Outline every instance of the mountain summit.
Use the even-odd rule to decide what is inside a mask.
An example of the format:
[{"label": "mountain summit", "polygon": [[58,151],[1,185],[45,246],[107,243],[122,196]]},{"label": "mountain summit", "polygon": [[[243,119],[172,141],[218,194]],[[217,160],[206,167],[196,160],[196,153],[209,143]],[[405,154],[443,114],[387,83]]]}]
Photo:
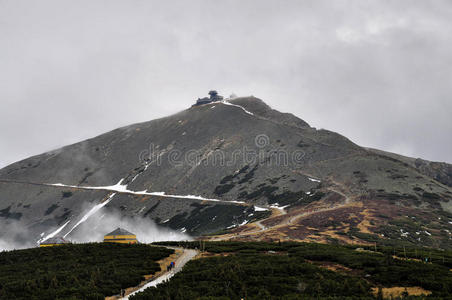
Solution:
[{"label": "mountain summit", "polygon": [[20,161],[0,170],[0,222],[17,221],[27,227],[31,235],[28,239],[39,241],[57,234],[71,237],[91,218],[100,218],[99,211],[120,213],[124,218],[151,219],[160,225],[196,236],[223,231],[215,237],[224,239],[295,240],[333,241],[342,243],[361,242],[400,242],[451,248],[452,214],[452,169],[450,165],[412,159],[377,150],[360,147],[341,135],[327,130],[318,130],[292,114],[278,112],[256,97],[240,97],[200,102],[188,109],[168,117],[117,129],[94,138]]}]

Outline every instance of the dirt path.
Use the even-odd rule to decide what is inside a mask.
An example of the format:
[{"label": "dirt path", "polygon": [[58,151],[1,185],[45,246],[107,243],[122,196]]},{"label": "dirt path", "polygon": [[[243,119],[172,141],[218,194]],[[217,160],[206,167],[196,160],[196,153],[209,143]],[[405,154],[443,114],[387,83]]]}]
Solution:
[{"label": "dirt path", "polygon": [[261,222],[265,220],[260,220],[255,223],[260,229],[260,231],[262,231],[266,230],[267,227],[262,224]]},{"label": "dirt path", "polygon": [[188,262],[198,255],[199,251],[197,250],[180,248],[172,247],[165,247],[168,248],[173,249],[177,251],[182,251],[181,255],[176,259],[175,264],[176,267],[172,270],[168,272],[169,271],[164,271],[159,275],[157,277],[138,288],[123,298],[117,298],[120,299],[129,299],[129,297],[137,293],[141,292],[150,287],[154,287],[161,283],[166,281],[173,277],[176,273],[180,272],[187,262]]},{"label": "dirt path", "polygon": [[314,209],[310,211],[302,213],[296,216],[286,219],[286,222],[280,225],[290,225],[297,222],[300,219],[307,216],[319,213],[335,210],[341,208],[350,204],[351,200],[351,198],[347,195],[341,191],[337,189],[332,187],[328,187],[327,189],[340,195],[345,199],[343,203],[340,203],[329,207],[323,208]]},{"label": "dirt path", "polygon": [[[280,228],[289,226],[297,223],[301,219],[313,215],[320,213],[331,211],[342,208],[347,206],[352,205],[352,201],[351,197],[346,194],[340,187],[340,185],[335,182],[333,182],[334,185],[327,188],[330,191],[340,195],[345,199],[340,203],[334,204],[330,204],[325,207],[315,207],[311,209],[307,208],[307,210],[295,215],[291,212],[287,213],[283,208],[283,210],[272,208],[272,215],[265,219],[261,220],[245,225],[252,226],[251,230],[247,230],[239,233],[233,234],[228,234],[221,236],[216,237],[211,241],[216,241],[227,240],[233,238],[249,237],[267,232],[276,230]],[[284,218],[278,223],[272,226],[265,226],[262,222],[286,215],[288,216]]]}]

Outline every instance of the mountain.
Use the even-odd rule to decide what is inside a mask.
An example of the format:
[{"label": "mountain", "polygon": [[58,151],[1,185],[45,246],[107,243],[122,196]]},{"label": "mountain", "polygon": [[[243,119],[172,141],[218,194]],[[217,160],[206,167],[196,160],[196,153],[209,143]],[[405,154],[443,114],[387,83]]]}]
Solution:
[{"label": "mountain", "polygon": [[452,165],[409,158],[377,150],[360,147],[341,135],[327,130],[318,130],[292,114],[282,113],[272,109],[261,100],[254,97],[242,97],[197,105],[168,117],[117,129],[94,138],[20,161],[0,170],[0,221],[7,222],[17,221],[28,229],[29,235],[16,237],[36,241],[50,235],[65,235],[69,238],[84,226],[88,219],[101,218],[100,213],[119,212],[124,218],[151,219],[161,226],[188,233],[193,236],[215,234],[212,239],[306,240],[346,243],[403,243],[448,248],[452,247]]}]

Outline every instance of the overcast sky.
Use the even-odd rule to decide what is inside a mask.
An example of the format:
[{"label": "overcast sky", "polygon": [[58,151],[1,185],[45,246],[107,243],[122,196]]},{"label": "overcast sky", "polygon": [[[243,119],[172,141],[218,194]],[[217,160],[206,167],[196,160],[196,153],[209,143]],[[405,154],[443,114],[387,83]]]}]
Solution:
[{"label": "overcast sky", "polygon": [[360,145],[377,148],[432,160],[452,162],[452,0],[370,1],[330,1],[308,0],[287,1],[239,0],[235,1],[191,0],[175,1],[53,0],[0,0],[0,167],[21,159],[104,133],[117,127],[165,116],[187,108],[210,89],[217,89],[221,94],[254,95],[280,111],[293,113],[317,128],[325,128],[341,133]]}]

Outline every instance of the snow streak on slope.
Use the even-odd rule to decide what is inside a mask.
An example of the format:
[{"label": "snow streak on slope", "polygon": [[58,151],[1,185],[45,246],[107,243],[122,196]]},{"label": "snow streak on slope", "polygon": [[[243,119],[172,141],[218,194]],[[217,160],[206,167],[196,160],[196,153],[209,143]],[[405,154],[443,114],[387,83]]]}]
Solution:
[{"label": "snow streak on slope", "polygon": [[[232,203],[237,204],[246,204],[246,202],[242,201],[235,201],[231,200],[231,201],[216,199],[209,198],[205,198],[201,196],[191,195],[177,195],[165,194],[165,192],[154,192],[152,193],[144,193],[144,195],[160,196],[163,197],[172,198],[185,199],[196,200],[214,202]],[[142,193],[144,192],[138,192],[138,194]]]},{"label": "snow streak on slope", "polygon": [[318,183],[322,182],[320,180],[308,177],[309,180],[313,182],[320,182]]},{"label": "snow streak on slope", "polygon": [[66,237],[76,228],[90,217],[111,201],[116,194],[117,193],[113,193],[107,200],[101,203],[96,205],[90,210],[72,227],[70,231],[69,231],[63,236]]},{"label": "snow streak on slope", "polygon": [[126,185],[121,184],[123,180],[122,178],[116,185],[110,186],[82,186],[66,185],[61,183],[51,184],[46,185],[52,186],[73,188],[91,190],[102,190],[115,192],[120,193],[124,193],[136,195],[156,196],[160,197],[169,198],[186,199],[203,201],[216,202],[230,203],[239,204],[247,204],[243,201],[230,201],[217,199],[207,198],[201,196],[191,195],[175,195],[167,194],[164,192],[147,192],[146,190],[142,191],[133,191],[128,189]]},{"label": "snow streak on slope", "polygon": [[269,209],[256,206],[254,206],[254,209],[256,212],[261,211],[268,211]]},{"label": "snow streak on slope", "polygon": [[241,109],[246,113],[253,116],[255,115],[251,112],[247,110],[243,107],[239,105],[233,104],[229,102],[227,101],[229,100],[224,100],[220,103],[222,103],[226,105],[237,107]]},{"label": "snow streak on slope", "polygon": [[121,179],[116,185],[108,186],[82,186],[68,185],[60,183],[52,184],[47,184],[51,186],[61,187],[65,187],[81,189],[94,190],[101,190],[112,191],[122,193],[131,192],[127,190],[127,185],[122,185],[122,183],[124,179]]},{"label": "snow streak on slope", "polygon": [[280,204],[276,203],[272,205],[271,204],[270,208],[274,208],[279,210],[283,215],[287,213],[285,210],[285,208],[286,208],[291,205],[282,206],[282,207],[278,205]]},{"label": "snow streak on slope", "polygon": [[58,234],[67,226],[70,221],[71,220],[69,220],[59,228],[53,232],[41,239],[36,242],[39,244],[49,239],[54,237]]},{"label": "snow streak on slope", "polygon": [[[125,178],[122,178],[117,184],[109,186],[82,186],[68,185],[60,183],[50,184],[43,184],[49,186],[64,187],[88,190],[102,190],[106,191],[113,192],[107,200],[101,203],[94,206],[63,236],[66,237],[70,234],[80,225],[86,221],[95,214],[102,208],[110,202],[117,193],[123,193],[135,195],[155,196],[160,197],[168,198],[185,199],[203,201],[216,202],[220,202],[238,204],[247,204],[242,201],[228,201],[217,199],[212,199],[194,195],[168,195],[164,192],[147,192],[146,190],[142,191],[133,191],[128,189],[128,184],[123,184]],[[143,171],[137,174],[133,178],[129,183],[131,183],[137,179],[143,172],[147,170],[152,162],[147,162]],[[66,224],[53,233],[53,235],[45,238],[46,239],[52,237],[61,232],[64,228],[70,221],[70,219]],[[40,240],[41,243],[43,240]]]}]

